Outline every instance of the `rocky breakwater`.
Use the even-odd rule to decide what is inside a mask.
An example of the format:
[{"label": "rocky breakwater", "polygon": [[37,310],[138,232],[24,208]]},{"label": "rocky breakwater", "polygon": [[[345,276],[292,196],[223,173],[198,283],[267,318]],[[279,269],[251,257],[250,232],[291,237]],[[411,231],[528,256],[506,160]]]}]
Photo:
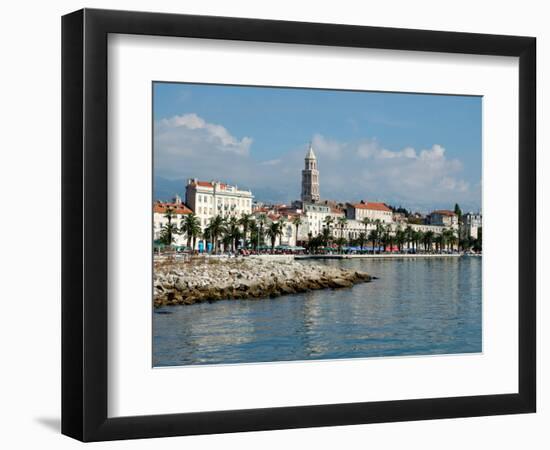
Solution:
[{"label": "rocky breakwater", "polygon": [[154,279],[154,306],[187,304],[225,299],[259,299],[304,292],[311,290],[348,288],[358,283],[371,281],[372,277],[366,273],[321,265],[302,264],[294,261],[288,262],[249,258],[226,259],[198,258],[187,262],[169,261],[155,262]]}]

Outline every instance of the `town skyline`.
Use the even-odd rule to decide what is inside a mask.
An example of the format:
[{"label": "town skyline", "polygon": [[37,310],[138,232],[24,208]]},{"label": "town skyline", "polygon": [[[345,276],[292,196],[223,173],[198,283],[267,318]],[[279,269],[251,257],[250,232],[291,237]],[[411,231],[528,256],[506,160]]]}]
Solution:
[{"label": "town skyline", "polygon": [[[270,203],[290,203],[300,197],[300,178],[304,153],[310,143],[318,156],[322,198],[341,202],[378,201],[415,211],[424,212],[440,208],[451,208],[458,202],[464,210],[481,211],[481,99],[476,97],[262,88],[155,83],[154,116],[154,199],[166,201],[183,192],[188,178],[223,181],[253,191],[256,201]],[[380,114],[361,123],[362,105],[372,106]],[[431,111],[421,120],[413,113],[429,107]],[[437,126],[441,120],[454,122],[444,130]],[[258,116],[262,125],[250,119],[253,112]],[[332,111],[315,111],[321,104]],[[212,95],[223,96],[218,102],[213,102]],[[459,120],[459,116],[468,116],[468,121]]]},{"label": "town skyline", "polygon": [[[153,208],[154,241],[161,245],[171,244],[175,241],[181,246],[183,237],[187,237],[187,245],[200,252],[204,251],[208,238],[213,240],[216,252],[219,232],[229,233],[235,251],[242,232],[245,237],[243,243],[246,247],[246,235],[249,227],[258,220],[261,228],[256,231],[258,238],[255,242],[258,247],[265,230],[264,225],[268,222],[272,234],[272,253],[278,237],[279,244],[291,248],[302,244],[309,247],[322,243],[328,246],[335,223],[339,229],[340,249],[343,243],[360,242],[361,251],[365,240],[370,235],[375,241],[384,235],[387,243],[399,237],[400,243],[406,235],[429,240],[436,236],[450,242],[456,241],[467,246],[475,241],[478,246],[479,230],[482,226],[481,213],[468,212],[464,214],[457,203],[454,210],[447,209],[435,210],[426,215],[416,212],[390,208],[386,203],[365,201],[338,203],[321,198],[317,158],[310,142],[301,175],[301,197],[290,204],[266,204],[255,202],[253,192],[225,182],[202,180],[195,177],[187,180],[185,202],[177,193],[172,202],[154,201]],[[181,221],[180,229],[172,224],[172,220]]]}]

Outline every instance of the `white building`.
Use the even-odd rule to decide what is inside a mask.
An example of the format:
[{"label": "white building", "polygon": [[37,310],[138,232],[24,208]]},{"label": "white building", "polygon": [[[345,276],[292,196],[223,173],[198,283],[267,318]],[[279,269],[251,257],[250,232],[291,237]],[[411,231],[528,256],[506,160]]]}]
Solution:
[{"label": "white building", "polygon": [[204,230],[212,218],[218,215],[224,218],[235,217],[240,217],[243,213],[252,214],[252,204],[253,196],[251,191],[243,190],[239,190],[237,186],[233,186],[216,181],[200,181],[196,179],[189,179],[186,188],[186,203],[195,213],[199,220],[202,228]]},{"label": "white building", "polygon": [[310,235],[314,237],[320,234],[325,223],[326,217],[330,215],[331,211],[330,207],[326,205],[320,205],[309,203],[304,203],[303,206],[304,218],[305,216],[304,224],[306,229],[307,235]]},{"label": "white building", "polygon": [[[158,240],[160,237],[162,229],[169,221],[167,213],[170,208],[172,215],[171,222],[179,228],[184,217],[192,212],[186,205],[182,203],[178,196],[175,201],[171,203],[158,201],[153,204],[153,236],[154,240]],[[174,244],[180,246],[186,245],[186,237],[179,234],[174,235]]]},{"label": "white building", "polygon": [[[435,234],[441,234],[444,229],[446,229],[446,227],[438,225],[424,224],[417,224],[411,223],[405,225],[411,227],[413,231],[421,232],[425,233],[430,231],[434,233]],[[404,229],[403,226],[402,229]]]},{"label": "white building", "polygon": [[348,219],[361,221],[365,218],[369,218],[372,221],[379,220],[384,223],[393,223],[393,214],[391,209],[386,204],[378,202],[366,202],[362,201],[354,204],[348,203],[346,207],[346,215]]},{"label": "white building", "polygon": [[430,224],[450,228],[458,231],[458,217],[453,211],[447,210],[435,210],[430,215]]},{"label": "white building", "polygon": [[482,215],[479,213],[468,212],[462,216],[462,226],[461,231],[462,237],[467,237],[469,236],[475,239],[479,238],[478,237],[478,231],[482,226]]}]

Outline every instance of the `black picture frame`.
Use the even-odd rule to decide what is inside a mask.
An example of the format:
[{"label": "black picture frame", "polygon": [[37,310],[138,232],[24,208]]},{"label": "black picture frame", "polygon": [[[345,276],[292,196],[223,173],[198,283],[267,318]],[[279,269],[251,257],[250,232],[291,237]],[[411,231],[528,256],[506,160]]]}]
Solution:
[{"label": "black picture frame", "polygon": [[[92,441],[342,425],[536,412],[536,76],[536,38],[525,37],[264,20],[85,9],[62,17],[62,433],[83,441]],[[519,57],[519,234],[521,238],[519,248],[519,381],[518,392],[488,395],[256,409],[108,418],[107,413],[108,386],[107,367],[107,255],[108,251],[107,210],[107,38],[110,33],[353,47]]]}]

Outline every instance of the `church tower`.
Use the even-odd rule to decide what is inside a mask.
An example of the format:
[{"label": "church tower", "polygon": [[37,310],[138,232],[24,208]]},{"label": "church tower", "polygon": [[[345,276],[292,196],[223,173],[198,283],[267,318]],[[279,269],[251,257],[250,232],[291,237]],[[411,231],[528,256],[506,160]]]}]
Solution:
[{"label": "church tower", "polygon": [[320,199],[319,186],[319,173],[317,169],[317,161],[311,143],[305,158],[305,167],[302,171],[302,191],[301,198],[302,202],[309,203],[315,202]]}]

